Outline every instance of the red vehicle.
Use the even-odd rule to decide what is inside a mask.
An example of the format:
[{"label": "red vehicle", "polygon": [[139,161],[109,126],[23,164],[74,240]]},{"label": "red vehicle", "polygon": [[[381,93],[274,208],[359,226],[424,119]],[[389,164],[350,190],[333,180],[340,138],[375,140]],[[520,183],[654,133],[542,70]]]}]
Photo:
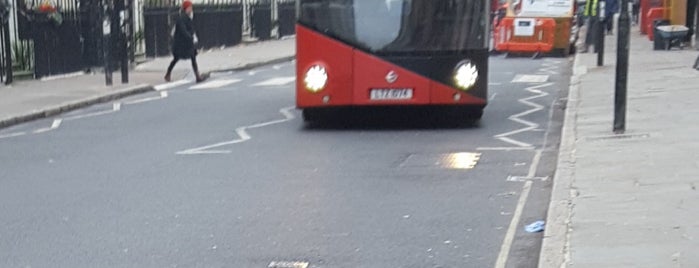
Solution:
[{"label": "red vehicle", "polygon": [[487,102],[490,1],[458,0],[298,0],[297,36],[297,84],[296,95],[297,107],[302,109],[305,120],[333,119],[329,114],[338,109],[356,108],[383,109],[414,107],[420,110],[425,109],[448,118],[480,119]]}]

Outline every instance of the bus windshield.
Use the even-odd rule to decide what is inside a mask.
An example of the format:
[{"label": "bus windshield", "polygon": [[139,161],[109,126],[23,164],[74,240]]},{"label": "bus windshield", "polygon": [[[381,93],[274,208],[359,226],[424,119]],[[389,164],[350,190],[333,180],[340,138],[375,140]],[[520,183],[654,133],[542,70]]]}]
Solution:
[{"label": "bus windshield", "polygon": [[435,51],[459,51],[487,47],[489,13],[487,1],[461,0],[300,0],[299,23],[359,48],[376,53]]}]

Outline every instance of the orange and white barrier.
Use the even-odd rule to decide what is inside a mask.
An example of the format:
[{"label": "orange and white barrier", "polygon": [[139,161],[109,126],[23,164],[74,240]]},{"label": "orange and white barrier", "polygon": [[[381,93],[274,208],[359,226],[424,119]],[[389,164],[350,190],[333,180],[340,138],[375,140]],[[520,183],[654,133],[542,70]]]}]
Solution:
[{"label": "orange and white barrier", "polygon": [[495,50],[499,52],[530,53],[548,53],[552,51],[554,47],[555,38],[556,22],[553,18],[529,18],[507,17],[503,19],[495,29],[494,40]]}]

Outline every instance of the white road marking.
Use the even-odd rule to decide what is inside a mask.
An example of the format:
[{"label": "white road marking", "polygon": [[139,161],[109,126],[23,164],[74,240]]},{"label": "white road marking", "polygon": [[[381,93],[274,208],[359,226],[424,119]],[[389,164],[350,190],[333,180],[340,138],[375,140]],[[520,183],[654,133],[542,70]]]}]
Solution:
[{"label": "white road marking", "polygon": [[268,266],[268,268],[307,268],[309,264],[308,262],[290,261],[272,261]]},{"label": "white road marking", "polygon": [[[547,129],[544,138],[542,149],[537,150],[534,156],[526,178],[519,178],[526,180],[524,184],[523,189],[514,214],[504,240],[496,263],[494,267],[497,268],[505,268],[518,226],[522,216],[523,210],[526,204],[534,180],[548,180],[548,177],[536,177],[537,170],[543,154],[543,150],[547,149],[548,141],[548,135],[551,129],[551,120],[553,116],[553,111],[554,105],[551,105],[549,112],[549,120]],[[538,88],[549,86],[554,83],[549,83],[534,87],[526,89],[531,92],[536,93]],[[545,95],[540,95],[538,96],[531,97],[527,99],[537,98]],[[512,179],[512,176],[507,180]],[[538,105],[532,105],[536,107]],[[527,104],[532,104],[527,102]],[[532,113],[528,111],[527,113]]]},{"label": "white road marking", "polygon": [[537,150],[534,157],[533,158],[532,163],[530,166],[529,172],[528,175],[529,178],[534,178],[535,175],[536,177],[536,171],[540,162],[541,158],[543,154],[543,150]]},{"label": "white road marking", "polygon": [[240,79],[222,79],[220,80],[216,80],[208,82],[201,84],[195,85],[189,88],[191,90],[211,89],[223,87],[236,83],[243,81]]},{"label": "white road marking", "polygon": [[162,84],[156,86],[153,88],[157,91],[160,91],[172,88],[190,83],[193,82],[185,79],[181,79],[183,80],[180,80],[173,82]]},{"label": "white road marking", "polygon": [[229,154],[232,152],[229,150],[211,150],[211,149],[219,147],[241,143],[249,140],[253,138],[246,131],[250,129],[259,128],[267,126],[281,123],[289,121],[294,119],[295,117],[291,112],[291,110],[296,108],[293,106],[280,109],[279,112],[284,115],[284,119],[270,121],[236,128],[236,133],[238,138],[231,140],[218,143],[195,148],[185,150],[175,153],[181,155],[213,154]]},{"label": "white road marking", "polygon": [[532,187],[533,182],[529,180],[525,182],[525,183],[509,227],[505,237],[496,263],[494,267],[497,268],[505,268],[511,247],[513,243],[516,232],[518,226],[525,206]]},{"label": "white road marking", "polygon": [[133,100],[133,101],[126,102],[123,104],[130,105],[144,103],[146,102],[158,100],[166,98],[169,96],[167,91],[160,91],[160,92],[159,96],[146,98],[142,99]]},{"label": "white road marking", "polygon": [[489,101],[493,101],[498,94],[497,93],[493,93],[490,98]]},{"label": "white road marking", "polygon": [[296,79],[296,77],[279,77],[278,78],[274,78],[252,85],[255,86],[280,86],[288,84],[294,82]]},{"label": "white road marking", "polygon": [[548,75],[521,75],[521,74],[515,76],[511,83],[544,83],[548,81],[549,77]]},{"label": "white road marking", "polygon": [[559,68],[558,66],[560,62],[552,59],[545,59],[543,65],[542,63],[543,68],[540,69],[540,72],[552,75],[556,75],[560,73],[557,71]]},{"label": "white road marking", "polygon": [[121,107],[121,103],[117,102],[118,103],[113,103],[113,106],[111,110],[102,111],[98,112],[90,113],[82,115],[78,115],[64,118],[63,120],[68,121],[87,118],[92,117],[108,114],[113,113],[120,111]]},{"label": "white road marking", "polygon": [[282,67],[282,65],[275,65],[274,64],[273,69],[278,70],[280,70]]},{"label": "white road marking", "polygon": [[514,176],[508,176],[507,181],[510,182],[518,182],[537,181],[548,181],[549,179],[549,177],[534,177]]},{"label": "white road marking", "polygon": [[0,139],[16,137],[25,135],[28,133],[24,132],[13,132],[15,133],[1,134],[0,135]]},{"label": "white road marking", "polygon": [[61,124],[63,120],[61,119],[54,119],[51,126],[50,127],[36,130],[32,133],[37,134],[38,134],[54,130],[58,128]]},{"label": "white road marking", "polygon": [[529,148],[533,148],[533,145],[525,142],[519,141],[509,137],[517,134],[537,129],[540,125],[535,123],[521,118],[532,113],[540,111],[544,109],[544,106],[530,101],[531,100],[547,96],[549,94],[538,89],[553,85],[553,83],[546,83],[539,85],[526,88],[526,90],[537,95],[518,100],[519,102],[533,107],[532,109],[523,112],[509,117],[510,120],[517,122],[526,126],[526,127],[494,136],[495,138],[518,147]]},{"label": "white road marking", "polygon": [[532,150],[535,148],[531,147],[480,147],[476,149],[479,151],[508,151],[527,150]]},{"label": "white road marking", "polygon": [[490,86],[498,86],[503,84],[504,83],[495,82],[491,82],[487,84]]}]

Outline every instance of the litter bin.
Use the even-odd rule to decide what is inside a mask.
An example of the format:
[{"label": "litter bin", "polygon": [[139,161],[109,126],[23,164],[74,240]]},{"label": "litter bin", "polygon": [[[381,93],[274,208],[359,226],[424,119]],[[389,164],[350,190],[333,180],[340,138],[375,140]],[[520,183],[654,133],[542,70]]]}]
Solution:
[{"label": "litter bin", "polygon": [[666,41],[658,32],[658,26],[670,25],[670,21],[665,19],[657,19],[653,21],[653,37],[654,35],[653,44],[653,49],[656,50],[665,50],[666,48]]}]

